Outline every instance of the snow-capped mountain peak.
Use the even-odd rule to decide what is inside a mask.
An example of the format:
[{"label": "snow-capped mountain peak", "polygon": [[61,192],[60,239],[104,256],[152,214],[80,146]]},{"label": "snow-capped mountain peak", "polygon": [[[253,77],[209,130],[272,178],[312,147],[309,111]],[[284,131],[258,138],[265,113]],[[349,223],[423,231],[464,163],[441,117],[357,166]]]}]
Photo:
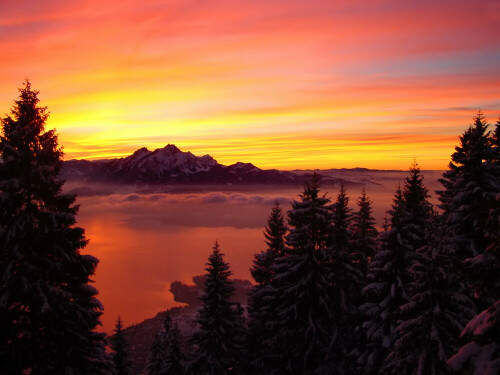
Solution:
[{"label": "snow-capped mountain peak", "polygon": [[196,156],[190,152],[181,151],[176,145],[168,144],[164,147],[151,151],[144,147],[137,150],[131,155],[123,158],[97,162],[98,161],[75,160],[65,162],[64,177],[68,179],[81,179],[91,181],[103,181],[125,183],[163,183],[196,184],[271,184],[293,183],[297,181],[297,177],[290,173],[286,173],[273,170],[262,170],[250,163],[239,162],[229,166],[220,165],[211,155]]}]

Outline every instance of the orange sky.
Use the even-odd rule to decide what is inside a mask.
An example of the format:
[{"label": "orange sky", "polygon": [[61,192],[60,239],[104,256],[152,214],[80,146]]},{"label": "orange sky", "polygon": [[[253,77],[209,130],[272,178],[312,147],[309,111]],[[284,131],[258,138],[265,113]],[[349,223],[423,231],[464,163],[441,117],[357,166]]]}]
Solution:
[{"label": "orange sky", "polygon": [[496,0],[403,1],[399,0],[362,1],[228,0],[124,0],[120,1],[0,0],[0,115],[7,113],[24,78],[28,76],[51,112],[49,128],[56,127],[68,158],[97,158],[123,156],[143,146],[153,149],[171,143],[197,154],[210,154],[221,163],[252,162],[258,166],[286,169],[303,168],[356,167],[406,169],[415,156],[423,169],[444,169],[458,137],[480,107],[492,123],[500,117],[500,2]]}]

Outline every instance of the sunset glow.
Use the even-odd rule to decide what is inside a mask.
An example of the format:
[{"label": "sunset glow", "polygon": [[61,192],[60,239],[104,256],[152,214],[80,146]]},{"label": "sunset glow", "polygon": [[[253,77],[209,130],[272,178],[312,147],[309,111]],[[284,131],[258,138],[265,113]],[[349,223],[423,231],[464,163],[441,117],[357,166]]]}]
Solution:
[{"label": "sunset glow", "polygon": [[170,143],[198,155],[210,153],[219,163],[251,162],[260,167],[281,169],[362,167],[388,169],[406,169],[415,157],[424,169],[445,169],[459,135],[480,108],[491,123],[500,117],[500,3],[495,0],[423,2],[407,1],[236,1],[232,0],[196,1],[99,1],[25,0],[0,3],[0,115],[7,113],[24,79],[28,77],[51,113],[48,126],[57,128],[67,159],[121,157],[143,146],[153,149]]}]

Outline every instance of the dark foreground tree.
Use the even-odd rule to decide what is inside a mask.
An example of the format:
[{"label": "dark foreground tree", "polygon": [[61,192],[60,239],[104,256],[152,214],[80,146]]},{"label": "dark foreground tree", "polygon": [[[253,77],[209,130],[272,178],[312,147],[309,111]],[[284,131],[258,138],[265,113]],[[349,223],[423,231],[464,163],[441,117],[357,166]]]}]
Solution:
[{"label": "dark foreground tree", "polygon": [[402,242],[401,223],[404,207],[403,193],[399,187],[394,197],[392,208],[389,212],[390,217],[385,225],[385,231],[380,234],[379,247],[369,267],[367,278],[367,285],[362,292],[366,302],[359,308],[365,317],[365,321],[361,324],[361,329],[365,336],[366,345],[358,350],[362,353],[358,359],[360,371],[369,375],[378,374],[381,368],[393,341],[393,334],[397,321],[398,308],[409,301],[409,296],[405,279],[410,262],[409,255]]},{"label": "dark foreground tree", "polygon": [[491,202],[498,192],[498,170],[491,168],[490,162],[494,157],[494,152],[489,135],[488,126],[482,114],[478,113],[474,119],[474,123],[460,136],[460,144],[456,147],[449,165],[449,170],[444,173],[440,181],[446,190],[439,191],[441,204],[450,236],[454,241],[456,256],[461,260],[474,257],[484,252],[489,243],[486,231],[486,225]]},{"label": "dark foreground tree", "polygon": [[372,201],[367,197],[365,189],[363,188],[361,197],[357,200],[358,211],[353,215],[352,222],[353,248],[354,246],[355,253],[358,257],[357,262],[365,280],[368,270],[368,266],[375,254],[377,247],[377,240],[378,232],[375,226],[376,224],[375,220],[373,217]]},{"label": "dark foreground tree", "polygon": [[432,205],[427,201],[428,193],[423,184],[423,177],[417,164],[412,164],[409,175],[405,180],[404,190],[398,189],[395,195],[387,230],[380,234],[380,248],[377,252],[369,268],[368,283],[363,291],[366,303],[360,307],[366,318],[362,325],[367,340],[366,347],[358,362],[367,374],[377,374],[385,365],[385,372],[392,373],[393,369],[386,358],[392,363],[404,358],[397,357],[395,340],[397,336],[395,330],[402,318],[402,308],[410,302],[412,295],[412,284],[414,280],[411,270],[417,262],[417,249],[427,244],[427,232],[432,215]]},{"label": "dark foreground tree", "polygon": [[262,373],[272,359],[270,355],[273,349],[266,346],[272,334],[267,327],[268,322],[275,320],[275,311],[276,297],[273,292],[271,285],[275,273],[276,259],[283,256],[285,251],[285,236],[287,229],[281,207],[278,203],[275,203],[268,218],[264,233],[265,241],[267,249],[256,255],[252,267],[250,271],[257,284],[252,289],[249,295],[248,316],[248,332],[246,346],[247,358],[246,371],[252,373]]},{"label": "dark foreground tree", "polygon": [[192,341],[196,348],[193,360],[188,370],[188,374],[218,375],[227,374],[234,370],[237,364],[242,347],[242,313],[241,308],[230,300],[234,293],[235,289],[229,278],[232,273],[229,268],[229,264],[224,261],[218,243],[216,242],[205,269],[207,273],[205,284],[205,292],[202,298],[203,305],[200,310],[198,319],[199,329],[193,334]]},{"label": "dark foreground tree", "polygon": [[352,211],[348,206],[349,199],[345,187],[341,185],[336,201],[331,207],[331,225],[330,230],[331,234],[330,243],[325,252],[325,266],[327,267],[330,284],[329,296],[331,300],[330,304],[332,333],[329,345],[330,352],[329,356],[334,372],[340,375],[352,373],[354,369],[353,362],[349,358],[350,353],[359,346],[359,338],[355,330],[359,323],[359,316],[358,307],[360,303],[361,290],[364,284],[360,261],[363,257],[354,245],[352,229]]},{"label": "dark foreground tree", "polygon": [[103,308],[96,298],[97,290],[90,285],[98,260],[90,255],[83,255],[79,252],[87,244],[83,229],[75,226],[78,207],[74,204],[75,196],[62,193],[63,181],[58,177],[62,164],[62,150],[58,147],[57,136],[53,130],[45,131],[45,126],[48,115],[45,108],[39,106],[38,92],[31,89],[30,81],[26,81],[9,115],[1,120],[3,128],[0,143],[1,160],[0,165],[0,374],[18,374],[24,372],[35,374],[105,374],[111,363],[105,352],[105,335],[94,331],[100,323],[99,319]]},{"label": "dark foreground tree", "polygon": [[147,375],[181,375],[185,373],[184,364],[185,366],[185,360],[182,348],[182,341],[180,331],[177,325],[172,320],[168,313],[163,320],[163,330],[157,333],[150,350],[146,372]]},{"label": "dark foreground tree", "polygon": [[330,215],[327,207],[329,199],[320,194],[318,177],[315,175],[312,180],[306,183],[300,199],[292,202],[292,209],[288,212],[289,216],[290,231],[287,237],[287,251],[285,255],[277,259],[276,273],[272,282],[273,292],[276,297],[276,314],[268,326],[273,334],[266,346],[273,349],[274,361],[271,368],[262,373],[287,374],[332,374],[329,359],[329,347],[332,329],[329,292],[330,286],[329,273],[324,263],[325,253],[330,236]]},{"label": "dark foreground tree", "polygon": [[383,373],[394,374],[425,374],[444,375],[453,373],[446,363],[449,357],[456,349],[456,340],[464,326],[475,313],[474,303],[465,295],[459,282],[453,277],[454,255],[453,249],[438,222],[439,218],[435,218],[433,229],[428,232],[428,245],[417,250],[416,260],[410,271],[412,276],[410,301],[404,305],[400,307],[400,320],[394,331],[395,341],[386,362]]},{"label": "dark foreground tree", "polygon": [[496,129],[491,140],[493,156],[490,160],[483,161],[480,169],[488,169],[488,173],[495,178],[496,182],[497,193],[487,202],[487,218],[481,232],[484,236],[484,241],[487,245],[486,249],[481,253],[464,261],[463,273],[469,281],[477,297],[486,304],[490,301],[488,306],[468,323],[461,335],[462,348],[447,362],[458,373],[477,374],[500,374],[500,241],[500,147],[500,120],[496,125]]},{"label": "dark foreground tree", "polygon": [[115,325],[114,334],[111,339],[111,348],[113,351],[113,360],[115,372],[115,375],[126,375],[131,374],[131,363],[129,359],[128,346],[123,330],[123,322],[119,316]]}]

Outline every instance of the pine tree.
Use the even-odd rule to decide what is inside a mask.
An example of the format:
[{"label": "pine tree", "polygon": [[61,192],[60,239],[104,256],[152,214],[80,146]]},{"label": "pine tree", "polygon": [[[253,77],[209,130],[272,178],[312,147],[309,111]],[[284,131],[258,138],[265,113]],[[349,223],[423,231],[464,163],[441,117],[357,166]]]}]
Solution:
[{"label": "pine tree", "polygon": [[291,230],[286,237],[288,251],[276,261],[275,276],[271,283],[276,300],[276,317],[267,325],[273,336],[266,344],[266,348],[273,348],[274,367],[262,373],[289,374],[323,374],[331,373],[328,359],[331,334],[331,316],[329,296],[330,284],[326,267],[324,263],[325,256],[324,252],[328,244],[330,235],[328,203],[329,199],[319,194],[319,179],[316,175],[304,185],[304,191],[300,196],[300,200],[292,202],[292,208],[288,213]]},{"label": "pine tree", "polygon": [[[397,281],[400,289],[404,292],[404,301],[393,311],[392,322],[391,345],[388,350],[388,355],[385,360],[382,373],[397,374],[399,369],[412,362],[408,354],[400,351],[401,342],[394,339],[411,334],[403,330],[411,328],[401,323],[412,318],[406,315],[410,314],[408,306],[412,305],[412,299],[414,292],[413,284],[416,280],[412,270],[418,266],[418,256],[417,251],[428,244],[428,235],[433,215],[433,207],[428,201],[428,191],[423,184],[423,177],[418,164],[412,163],[409,175],[405,180],[405,185],[402,194],[402,202],[399,213],[399,220],[397,232],[397,245],[393,249],[400,253],[398,257]],[[390,225],[392,230],[395,225]],[[417,350],[422,348],[413,348]],[[410,366],[406,368],[414,368]]]},{"label": "pine tree", "polygon": [[404,191],[398,188],[390,214],[390,224],[387,230],[380,235],[380,247],[369,267],[368,284],[363,290],[366,302],[360,308],[366,318],[361,328],[365,333],[367,344],[365,352],[360,356],[358,362],[365,370],[367,374],[377,374],[384,365],[385,357],[396,362],[395,354],[390,353],[397,351],[395,347],[395,329],[399,325],[402,313],[401,308],[409,303],[412,296],[411,289],[411,284],[414,280],[410,271],[417,261],[416,250],[427,244],[427,232],[433,211],[432,205],[427,201],[428,193],[423,184],[423,177],[417,164],[415,162],[410,168],[409,176],[405,180]]},{"label": "pine tree", "polygon": [[407,292],[406,275],[410,262],[409,255],[403,245],[401,232],[402,228],[401,224],[404,213],[404,202],[402,190],[399,186],[395,194],[392,208],[389,212],[390,217],[387,221],[385,229],[380,235],[379,242],[379,248],[369,266],[367,278],[367,285],[362,291],[365,302],[360,308],[366,320],[361,324],[361,329],[366,338],[366,347],[359,357],[358,362],[361,371],[368,375],[378,374],[381,368],[394,339],[393,333],[397,322],[397,315],[400,307],[409,301],[409,293]]},{"label": "pine tree", "polygon": [[164,321],[165,343],[166,352],[165,369],[167,375],[180,375],[184,374],[184,354],[182,348],[182,343],[180,330],[176,324],[172,322],[170,315],[166,314]]},{"label": "pine tree", "polygon": [[278,202],[275,203],[268,218],[267,225],[264,232],[265,242],[267,246],[266,250],[255,256],[253,267],[250,270],[251,274],[258,286],[262,287],[269,284],[273,276],[273,267],[275,258],[284,254],[285,245],[285,241],[284,237],[287,231],[282,210]]},{"label": "pine tree", "polygon": [[347,195],[345,187],[341,185],[337,199],[331,208],[331,234],[330,245],[325,252],[325,264],[328,268],[330,287],[329,296],[331,300],[331,307],[332,335],[330,343],[331,363],[337,374],[351,373],[352,362],[349,358],[349,354],[360,344],[355,331],[360,319],[358,308],[360,301],[360,294],[363,284],[363,277],[359,262],[361,257],[353,243],[353,234],[351,230],[352,211],[348,206],[349,199]]},{"label": "pine tree", "polygon": [[361,197],[359,197],[357,202],[358,210],[353,217],[352,227],[353,237],[353,245],[359,258],[357,260],[364,278],[366,278],[369,264],[373,258],[377,249],[377,240],[378,232],[375,226],[376,224],[372,214],[372,201],[367,197],[365,188],[363,188]]},{"label": "pine tree", "polygon": [[474,124],[469,127],[460,138],[460,145],[455,148],[448,170],[440,181],[446,190],[438,192],[450,235],[454,240],[454,244],[457,257],[462,260],[473,257],[484,252],[489,243],[485,229],[489,207],[488,202],[495,198],[498,191],[498,183],[487,162],[493,158],[493,153],[489,136],[488,127],[483,115],[479,112],[474,120]]},{"label": "pine tree", "polygon": [[164,365],[165,357],[165,352],[164,337],[159,331],[154,337],[152,344],[149,350],[146,368],[144,373],[147,375],[163,375],[164,371],[165,363]]},{"label": "pine tree", "polygon": [[156,334],[152,345],[150,349],[146,370],[146,375],[181,375],[185,373],[184,364],[185,360],[182,345],[181,335],[178,327],[172,320],[169,314],[166,314],[163,323],[163,330]]},{"label": "pine tree", "polygon": [[474,314],[474,303],[462,292],[460,284],[451,276],[454,263],[454,252],[436,217],[432,220],[432,229],[428,230],[428,245],[417,250],[416,260],[410,270],[412,276],[410,301],[400,307],[400,320],[394,331],[395,341],[386,360],[382,373],[387,374],[433,374],[437,375],[452,374],[447,364],[447,359],[456,349],[455,345],[456,339],[467,322]]},{"label": "pine tree", "polygon": [[285,236],[287,229],[284,222],[284,217],[280,205],[276,202],[272,209],[267,222],[264,233],[267,250],[255,255],[254,263],[250,271],[257,284],[252,289],[249,295],[248,315],[247,358],[247,371],[256,373],[262,371],[268,366],[269,358],[272,348],[268,348],[263,344],[268,342],[271,336],[271,332],[266,327],[268,321],[274,320],[274,310],[276,298],[271,287],[271,282],[274,276],[274,270],[277,258],[283,256],[285,251]]},{"label": "pine tree", "polygon": [[238,354],[242,349],[241,326],[242,321],[241,309],[229,300],[234,293],[235,289],[229,278],[232,274],[227,263],[223,259],[223,255],[219,249],[219,245],[216,241],[212,253],[209,257],[206,269],[207,273],[205,284],[205,293],[202,298],[203,305],[199,312],[197,322],[200,328],[192,337],[193,344],[197,347],[188,374],[197,374],[212,375],[227,374],[235,368],[237,364]]},{"label": "pine tree", "polygon": [[119,316],[117,320],[115,325],[114,334],[111,339],[111,348],[113,351],[113,358],[115,373],[115,375],[126,375],[131,374],[131,363],[129,359],[128,349],[128,345],[123,331],[123,322]]},{"label": "pine tree", "polygon": [[456,373],[478,375],[488,374],[497,375],[500,371],[500,343],[498,337],[500,337],[500,299],[498,301],[472,319],[467,325],[461,335],[461,339],[465,343],[459,351],[447,361],[450,366]]},{"label": "pine tree", "polygon": [[491,175],[496,179],[497,193],[495,198],[491,198],[487,202],[488,217],[482,231],[487,246],[485,250],[475,256],[464,261],[463,274],[466,275],[477,297],[487,305],[487,301],[491,304],[469,322],[461,334],[462,348],[447,362],[454,370],[475,375],[484,374],[500,374],[500,368],[500,313],[500,195],[499,146],[500,120],[491,139],[493,157],[484,164],[481,164],[481,168],[488,168]]},{"label": "pine tree", "polygon": [[405,185],[403,193],[405,214],[401,217],[402,231],[408,251],[414,252],[418,249],[426,244],[426,236],[430,221],[433,215],[433,208],[428,200],[429,196],[427,188],[423,184],[424,177],[421,173],[420,168],[415,161],[410,168],[410,174],[405,180]]},{"label": "pine tree", "polygon": [[0,373],[13,374],[30,371],[34,374],[86,373],[99,374],[107,373],[112,364],[105,350],[106,336],[93,330],[99,325],[103,307],[96,298],[97,290],[90,285],[98,260],[90,255],[81,255],[80,251],[87,244],[83,229],[75,226],[78,207],[74,204],[75,196],[62,193],[63,181],[58,177],[62,164],[62,154],[54,130],[45,131],[45,125],[49,115],[44,107],[39,106],[38,92],[31,89],[31,84],[27,79],[11,111],[11,115],[1,120],[3,131],[0,142],[0,259]]}]

